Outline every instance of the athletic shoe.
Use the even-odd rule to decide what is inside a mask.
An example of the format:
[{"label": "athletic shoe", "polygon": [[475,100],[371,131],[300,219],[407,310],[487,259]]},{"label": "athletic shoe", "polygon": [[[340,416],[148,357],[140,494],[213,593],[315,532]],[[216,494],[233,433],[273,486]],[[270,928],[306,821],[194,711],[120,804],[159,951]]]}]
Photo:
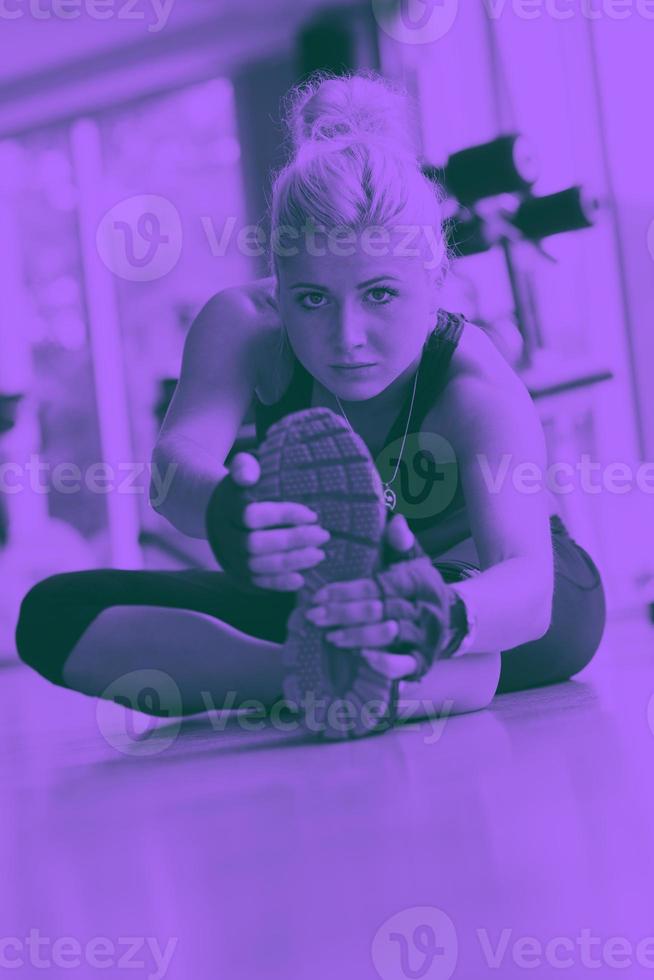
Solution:
[{"label": "athletic shoe", "polygon": [[243,490],[249,502],[263,500],[300,502],[318,514],[318,523],[330,533],[330,540],[321,547],[327,557],[318,565],[302,571],[304,584],[296,595],[296,604],[288,621],[282,661],[289,670],[283,686],[285,698],[301,709],[305,729],[333,740],[358,737],[386,730],[395,722],[398,683],[374,671],[355,649],[341,650],[326,639],[326,630],[304,618],[315,592],[324,585],[338,580],[368,578],[382,567],[382,539],[388,515],[380,477],[364,440],[351,430],[343,418],[325,407],[314,407],[289,414],[272,425],[256,453],[262,470],[258,483]]}]

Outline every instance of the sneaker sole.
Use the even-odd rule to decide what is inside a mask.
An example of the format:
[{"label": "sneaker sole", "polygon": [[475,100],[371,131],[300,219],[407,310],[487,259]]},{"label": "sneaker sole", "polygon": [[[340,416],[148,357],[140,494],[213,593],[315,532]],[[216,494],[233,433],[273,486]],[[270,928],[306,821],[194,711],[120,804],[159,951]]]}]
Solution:
[{"label": "sneaker sole", "polygon": [[[393,722],[398,683],[374,671],[356,651],[339,649],[326,639],[326,629],[314,625],[304,617],[313,595],[324,584],[340,580],[371,577],[380,567],[381,543],[387,517],[381,480],[365,442],[342,419],[328,408],[316,407],[289,414],[271,426],[257,453],[262,475],[254,487],[245,489],[247,500],[297,501],[318,514],[318,523],[330,533],[330,541],[321,546],[326,558],[313,568],[301,570],[305,582],[296,594],[296,605],[289,617],[282,657],[288,673],[283,686],[284,697],[302,710],[304,728],[329,740],[359,737],[386,730]],[[309,705],[314,715],[309,720]]]}]

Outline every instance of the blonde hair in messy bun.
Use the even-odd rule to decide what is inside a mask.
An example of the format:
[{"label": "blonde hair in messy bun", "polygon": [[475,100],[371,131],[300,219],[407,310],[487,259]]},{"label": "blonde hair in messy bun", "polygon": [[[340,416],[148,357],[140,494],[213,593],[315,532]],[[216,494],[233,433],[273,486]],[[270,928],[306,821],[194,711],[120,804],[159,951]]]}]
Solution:
[{"label": "blonde hair in messy bun", "polygon": [[[391,230],[395,224],[430,225],[441,263],[433,275],[445,272],[449,259],[442,230],[441,189],[422,173],[415,137],[417,114],[416,104],[404,88],[369,69],[341,75],[319,70],[285,96],[284,120],[290,145],[290,160],[273,178],[271,217],[272,242],[282,244],[287,228],[298,232],[309,227],[323,227],[328,231],[344,227],[357,233],[370,226]],[[271,248],[270,274],[276,275],[276,247]],[[407,246],[417,248],[424,237],[422,231]],[[296,234],[287,244],[298,246]]]}]

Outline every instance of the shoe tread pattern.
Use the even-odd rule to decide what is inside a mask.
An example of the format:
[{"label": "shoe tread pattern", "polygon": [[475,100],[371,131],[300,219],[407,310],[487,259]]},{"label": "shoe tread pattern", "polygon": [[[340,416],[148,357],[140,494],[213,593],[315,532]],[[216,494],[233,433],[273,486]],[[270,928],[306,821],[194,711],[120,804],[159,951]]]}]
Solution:
[{"label": "shoe tread pattern", "polygon": [[257,453],[262,475],[255,486],[245,491],[249,500],[279,500],[300,502],[318,514],[318,523],[330,533],[330,540],[322,548],[327,557],[317,566],[303,571],[304,585],[297,593],[296,604],[288,620],[283,660],[288,672],[284,685],[284,697],[296,703],[304,703],[307,696],[330,703],[339,697],[352,703],[356,724],[350,732],[331,729],[326,710],[314,709],[316,719],[325,726],[324,737],[336,739],[364,735],[388,726],[381,717],[379,724],[373,724],[362,717],[361,709],[365,700],[381,700],[391,708],[392,682],[376,672],[354,651],[337,649],[325,639],[325,631],[306,620],[304,615],[313,594],[323,585],[337,580],[371,577],[380,567],[381,542],[387,516],[381,480],[365,442],[348,428],[346,421],[327,408],[314,407],[289,414],[272,425]]}]

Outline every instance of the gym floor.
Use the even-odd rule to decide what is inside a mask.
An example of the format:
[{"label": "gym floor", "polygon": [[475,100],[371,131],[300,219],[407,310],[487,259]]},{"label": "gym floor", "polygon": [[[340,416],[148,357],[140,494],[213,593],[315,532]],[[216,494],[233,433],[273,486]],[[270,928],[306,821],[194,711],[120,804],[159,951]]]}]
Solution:
[{"label": "gym floor", "polygon": [[624,969],[627,976],[652,976],[654,949],[652,907],[654,760],[653,627],[644,619],[610,621],[596,659],[576,680],[545,689],[501,696],[484,712],[405,725],[381,736],[339,744],[310,744],[295,732],[285,732],[226,714],[155,723],[115,705],[51,686],[22,665],[8,664],[0,672],[2,782],[12,801],[2,809],[2,966],[24,964],[18,975],[80,976],[121,976],[131,960],[131,976],[195,980],[210,978],[288,980],[459,978],[545,976],[556,970],[572,978]]}]

